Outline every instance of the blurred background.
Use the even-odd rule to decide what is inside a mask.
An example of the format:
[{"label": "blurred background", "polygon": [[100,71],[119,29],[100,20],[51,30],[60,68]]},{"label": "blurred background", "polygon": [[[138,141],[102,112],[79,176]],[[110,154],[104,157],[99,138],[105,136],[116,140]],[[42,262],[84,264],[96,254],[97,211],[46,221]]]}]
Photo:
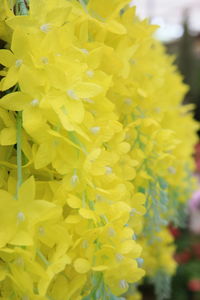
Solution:
[{"label": "blurred background", "polygon": [[155,37],[164,43],[167,47],[168,52],[176,55],[176,61],[175,61],[184,77],[185,82],[190,85],[190,90],[185,100],[187,102],[196,103],[195,116],[196,119],[200,120],[200,0],[135,0],[131,2],[133,6],[137,5],[137,13],[141,19],[150,18],[150,22],[160,26],[155,35]]},{"label": "blurred background", "polygon": [[[133,0],[131,6],[137,6],[137,14],[142,19],[149,18],[151,23],[160,26],[155,35],[156,38],[163,42],[166,46],[168,53],[176,56],[174,62],[178,67],[183,76],[183,81],[191,87],[183,102],[187,103],[191,103],[195,104],[194,113],[195,118],[200,122],[200,0]],[[175,258],[178,264],[177,272],[172,281],[171,300],[200,300],[200,183],[199,187],[192,197],[188,202],[188,217],[184,228],[175,228],[172,223],[169,228],[176,241],[177,248]],[[148,282],[141,287],[144,300],[152,300],[156,298],[152,287]],[[200,182],[200,143],[195,146],[194,153],[194,157],[196,164],[196,170],[195,174]]]}]

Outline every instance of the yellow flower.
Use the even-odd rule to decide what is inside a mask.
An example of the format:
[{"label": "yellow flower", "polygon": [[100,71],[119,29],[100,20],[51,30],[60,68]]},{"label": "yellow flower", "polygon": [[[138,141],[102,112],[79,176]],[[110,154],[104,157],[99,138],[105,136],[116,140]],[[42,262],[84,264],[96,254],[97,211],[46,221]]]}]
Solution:
[{"label": "yellow flower", "polygon": [[5,191],[1,189],[1,203],[0,203],[4,218],[2,217],[1,221],[0,244],[2,248],[8,244],[25,246],[33,244],[33,235],[35,227],[38,222],[47,221],[52,218],[59,218],[61,214],[60,208],[49,202],[44,200],[35,200],[35,183],[33,177],[24,182],[19,191],[19,198],[17,201],[12,195]]},{"label": "yellow flower", "polygon": [[[0,74],[2,78],[0,88],[3,92],[0,102],[0,280],[1,299],[34,299],[77,300],[103,297],[105,291],[110,297],[124,294],[132,283],[138,283],[144,275],[153,276],[162,269],[171,275],[177,266],[173,260],[174,243],[166,229],[168,220],[177,219],[177,213],[188,197],[194,183],[189,176],[193,166],[191,156],[196,138],[194,133],[198,128],[190,113],[191,107],[180,105],[187,88],[160,43],[151,38],[156,27],[149,24],[146,20],[140,21],[135,14],[135,8],[129,8],[129,0],[90,0],[86,6],[83,1],[49,0],[30,0],[27,16],[15,16],[12,1],[0,0],[0,38],[7,42],[5,49],[0,50],[0,62],[4,67]],[[16,193],[16,187],[21,184],[21,172],[25,180]],[[140,298],[134,288],[133,300]],[[142,268],[139,263],[142,257],[144,261]]]},{"label": "yellow flower", "polygon": [[[28,40],[25,34],[24,34],[20,31],[15,31],[12,37],[12,41],[11,50],[1,49],[0,52],[0,63],[8,69],[7,73],[6,71],[6,76],[2,79],[0,88],[3,92],[4,91],[15,85],[18,81],[19,76],[22,64],[23,65],[30,64],[31,60],[30,56],[28,53],[29,46],[28,45]],[[21,47],[22,43],[24,45],[23,47],[23,51],[21,51]]]}]

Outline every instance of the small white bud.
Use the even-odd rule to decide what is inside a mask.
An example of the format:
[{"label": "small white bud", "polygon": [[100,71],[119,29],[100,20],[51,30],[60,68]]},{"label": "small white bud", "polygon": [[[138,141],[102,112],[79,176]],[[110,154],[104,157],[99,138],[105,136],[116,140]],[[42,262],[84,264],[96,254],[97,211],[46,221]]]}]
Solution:
[{"label": "small white bud", "polygon": [[19,212],[17,215],[17,218],[19,222],[24,222],[25,220],[25,216],[23,212]]},{"label": "small white bud", "polygon": [[78,183],[79,179],[78,174],[77,176],[76,171],[74,171],[74,173],[71,178],[71,183],[72,185],[76,185]]},{"label": "small white bud", "polygon": [[15,65],[17,68],[21,66],[23,62],[23,60],[22,59],[18,59],[17,61],[16,59]]},{"label": "small white bud", "polygon": [[86,70],[86,75],[91,78],[94,76],[94,72],[92,70],[88,70],[87,72]]},{"label": "small white bud", "polygon": [[106,171],[105,170],[106,175],[109,175],[113,173],[113,169],[109,166],[107,166],[105,167]]},{"label": "small white bud", "polygon": [[80,49],[82,53],[87,54],[88,56],[89,52],[87,49],[83,48],[81,49]]},{"label": "small white bud", "polygon": [[94,104],[94,101],[92,99],[88,98],[83,98],[83,101],[91,104]]},{"label": "small white bud", "polygon": [[45,33],[49,32],[51,28],[51,25],[49,24],[44,24],[40,26],[40,30]]},{"label": "small white bud", "polygon": [[100,129],[100,127],[98,126],[94,126],[96,127],[91,127],[90,130],[93,134],[95,134],[99,133]]},{"label": "small white bud", "polygon": [[116,259],[119,263],[120,262],[124,259],[124,256],[122,254],[118,253],[116,255]]},{"label": "small white bud", "polygon": [[39,100],[37,99],[33,99],[31,102],[31,106],[33,106],[34,107],[39,105]]},{"label": "small white bud", "polygon": [[75,91],[73,90],[67,90],[67,95],[74,100],[79,100],[79,99],[75,93]]},{"label": "small white bud", "polygon": [[109,228],[108,230],[108,234],[110,237],[114,237],[116,234],[115,230],[113,228]]}]

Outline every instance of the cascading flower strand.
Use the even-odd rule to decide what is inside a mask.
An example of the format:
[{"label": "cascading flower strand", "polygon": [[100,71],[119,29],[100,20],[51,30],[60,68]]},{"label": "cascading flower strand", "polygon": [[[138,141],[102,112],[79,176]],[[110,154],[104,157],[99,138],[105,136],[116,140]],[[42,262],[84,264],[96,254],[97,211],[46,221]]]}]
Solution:
[{"label": "cascading flower strand", "polygon": [[192,152],[198,126],[192,118],[191,106],[181,104],[187,90],[170,57],[166,55],[163,47],[152,37],[155,27],[137,18],[133,7],[129,7],[129,0],[94,0],[86,1],[64,0],[43,0],[17,1],[14,7],[9,0],[0,0],[0,37],[6,46],[0,50],[1,77],[0,125],[0,299],[69,300],[100,300],[128,298],[136,300],[139,296],[136,288],[145,274],[154,279],[159,277],[159,284],[172,275],[176,267],[173,257],[174,248],[173,239],[167,228],[169,222],[179,222],[181,211],[192,190],[194,183],[190,175],[193,169]]}]

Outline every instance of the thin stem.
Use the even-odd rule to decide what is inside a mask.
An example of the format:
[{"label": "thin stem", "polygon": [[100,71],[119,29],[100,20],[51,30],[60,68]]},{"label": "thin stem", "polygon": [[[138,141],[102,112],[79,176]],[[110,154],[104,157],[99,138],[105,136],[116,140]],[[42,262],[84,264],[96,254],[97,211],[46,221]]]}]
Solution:
[{"label": "thin stem", "polygon": [[17,185],[16,198],[18,198],[19,189],[22,183],[23,178],[22,177],[22,143],[22,113],[21,111],[17,113]]},{"label": "thin stem", "polygon": [[36,252],[38,256],[46,266],[49,266],[51,264],[49,262],[43,254],[38,248],[36,251]]},{"label": "thin stem", "polygon": [[79,0],[79,1],[83,8],[86,13],[88,13],[87,6],[85,2],[83,1],[85,0]]},{"label": "thin stem", "polygon": [[17,0],[16,3],[17,12],[16,10],[17,14],[18,15],[26,15],[28,14],[28,10],[27,3],[25,0]]},{"label": "thin stem", "polygon": [[[16,120],[17,124],[16,123],[17,135],[17,180],[16,195],[16,199],[18,199],[19,189],[21,185],[23,180],[22,173],[22,111],[18,112],[17,111],[17,116]],[[16,15],[27,15],[28,13],[27,2],[26,4],[25,0],[16,0]]]}]

